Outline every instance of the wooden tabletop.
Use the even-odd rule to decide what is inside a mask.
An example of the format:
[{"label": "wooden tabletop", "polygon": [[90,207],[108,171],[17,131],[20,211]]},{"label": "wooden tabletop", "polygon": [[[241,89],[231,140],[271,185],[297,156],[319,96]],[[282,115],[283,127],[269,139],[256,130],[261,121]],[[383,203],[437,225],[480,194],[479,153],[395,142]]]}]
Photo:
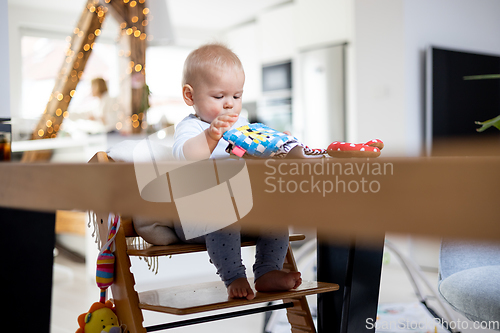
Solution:
[{"label": "wooden tabletop", "polygon": [[[330,238],[346,238],[355,234],[368,239],[386,232],[394,232],[441,236],[491,239],[500,240],[500,157],[435,157],[431,158],[328,159],[316,160],[250,160],[246,161],[252,187],[253,209],[241,221],[245,226],[252,227],[275,225],[290,225],[318,228],[318,234]],[[175,203],[156,203],[144,201],[139,195],[133,163],[86,164],[34,164],[0,163],[0,206],[33,210],[53,211],[58,210],[91,210],[103,212],[111,211],[126,215],[159,216],[177,218]],[[175,166],[181,166],[180,162],[170,162]]]}]

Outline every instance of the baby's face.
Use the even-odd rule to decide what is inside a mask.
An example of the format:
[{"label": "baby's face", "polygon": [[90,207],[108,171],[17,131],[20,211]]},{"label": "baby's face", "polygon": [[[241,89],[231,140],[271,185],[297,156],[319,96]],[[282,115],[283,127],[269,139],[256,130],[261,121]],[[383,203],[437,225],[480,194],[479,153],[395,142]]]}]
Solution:
[{"label": "baby's face", "polygon": [[218,71],[213,70],[207,73],[206,77],[200,80],[193,89],[193,94],[194,108],[198,116],[203,120],[210,123],[221,114],[232,113],[240,114],[242,106],[242,99],[244,80],[245,78],[244,73],[241,69],[229,67]]}]

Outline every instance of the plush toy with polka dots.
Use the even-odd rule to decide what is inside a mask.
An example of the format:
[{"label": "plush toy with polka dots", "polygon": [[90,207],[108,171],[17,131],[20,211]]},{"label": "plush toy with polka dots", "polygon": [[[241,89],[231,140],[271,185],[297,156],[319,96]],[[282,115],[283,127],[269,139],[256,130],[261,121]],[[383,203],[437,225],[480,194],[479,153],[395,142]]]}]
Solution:
[{"label": "plush toy with polka dots", "polygon": [[378,139],[374,139],[367,142],[358,144],[350,143],[335,141],[329,145],[327,151],[329,156],[336,157],[378,157],[381,153],[381,149],[383,149],[384,145],[382,141]]}]

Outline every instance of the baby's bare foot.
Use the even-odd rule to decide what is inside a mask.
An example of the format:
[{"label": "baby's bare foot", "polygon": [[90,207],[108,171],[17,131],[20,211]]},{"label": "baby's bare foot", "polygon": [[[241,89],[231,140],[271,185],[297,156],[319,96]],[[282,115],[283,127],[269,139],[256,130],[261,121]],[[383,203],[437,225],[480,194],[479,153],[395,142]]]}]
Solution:
[{"label": "baby's bare foot", "polygon": [[228,286],[227,290],[229,298],[246,298],[249,300],[254,299],[255,295],[251,287],[246,278],[239,278],[234,281]]},{"label": "baby's bare foot", "polygon": [[255,287],[257,291],[265,292],[276,291],[284,291],[297,288],[302,283],[301,274],[300,272],[286,272],[278,270],[274,270],[267,273],[262,276],[255,281]]}]

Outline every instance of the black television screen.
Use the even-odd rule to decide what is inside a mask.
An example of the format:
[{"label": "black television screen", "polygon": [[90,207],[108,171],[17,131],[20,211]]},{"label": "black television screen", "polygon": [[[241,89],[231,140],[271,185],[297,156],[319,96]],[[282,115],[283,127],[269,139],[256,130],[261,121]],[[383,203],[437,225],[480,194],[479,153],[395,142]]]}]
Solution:
[{"label": "black television screen", "polygon": [[427,122],[428,140],[431,133],[433,139],[472,136],[500,136],[500,131],[493,127],[480,134],[475,130],[480,127],[474,121],[484,121],[500,115],[500,79],[475,79],[470,77],[482,75],[500,74],[500,56],[465,52],[432,47],[427,61],[430,66],[427,73],[431,76],[428,81],[430,85],[428,104],[432,111],[427,113]]}]

